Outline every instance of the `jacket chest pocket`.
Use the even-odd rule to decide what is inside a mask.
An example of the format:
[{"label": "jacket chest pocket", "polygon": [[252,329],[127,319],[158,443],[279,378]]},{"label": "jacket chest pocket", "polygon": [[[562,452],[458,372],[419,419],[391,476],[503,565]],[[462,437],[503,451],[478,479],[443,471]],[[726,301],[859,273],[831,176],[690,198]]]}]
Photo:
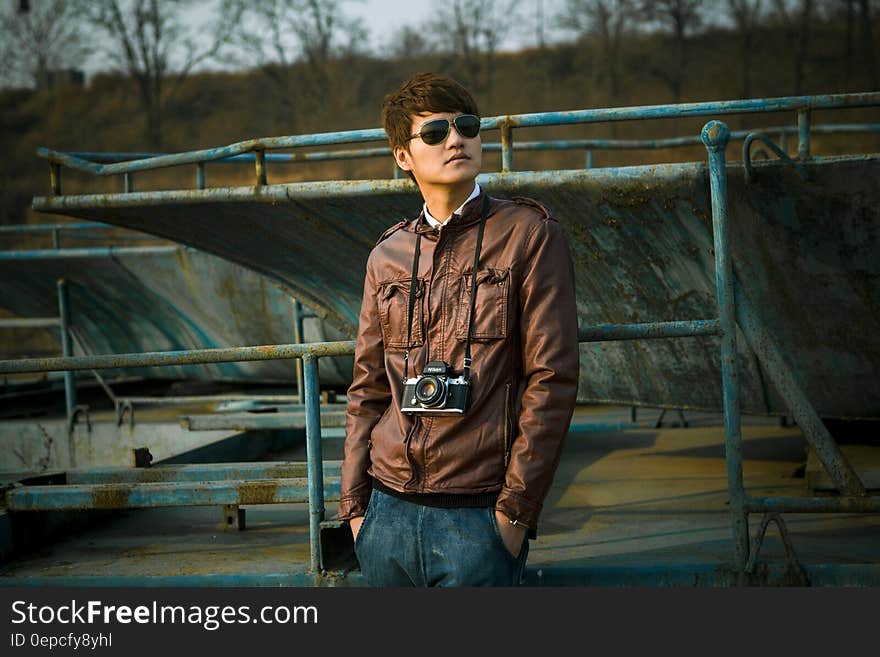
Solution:
[{"label": "jacket chest pocket", "polygon": [[424,281],[420,280],[417,283],[413,310],[411,339],[407,345],[407,338],[411,279],[403,279],[389,282],[380,287],[379,309],[384,345],[386,349],[405,349],[422,345],[424,341],[423,320]]},{"label": "jacket chest pocket", "polygon": [[[474,306],[474,329],[472,335],[472,340],[481,341],[504,338],[508,335],[508,321],[510,286],[510,269],[478,269],[476,281],[476,300]],[[470,313],[471,273],[462,276],[457,313],[456,330],[456,339],[466,340]]]}]

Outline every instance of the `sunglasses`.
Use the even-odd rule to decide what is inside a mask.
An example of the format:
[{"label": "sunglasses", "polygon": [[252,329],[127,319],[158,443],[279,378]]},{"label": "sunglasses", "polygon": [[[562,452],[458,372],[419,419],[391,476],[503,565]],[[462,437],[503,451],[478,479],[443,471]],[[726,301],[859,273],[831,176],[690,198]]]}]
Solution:
[{"label": "sunglasses", "polygon": [[419,137],[428,145],[436,145],[446,140],[452,125],[463,138],[475,138],[480,132],[480,118],[471,114],[463,114],[451,119],[439,119],[428,121],[420,126],[418,133],[410,136],[407,141]]}]

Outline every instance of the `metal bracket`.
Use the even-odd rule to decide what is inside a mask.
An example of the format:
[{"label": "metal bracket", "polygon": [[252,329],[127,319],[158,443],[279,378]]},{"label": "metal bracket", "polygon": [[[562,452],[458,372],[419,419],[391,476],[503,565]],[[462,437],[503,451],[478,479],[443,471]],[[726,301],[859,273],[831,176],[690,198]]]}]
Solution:
[{"label": "metal bracket", "polygon": [[785,548],[788,570],[788,574],[793,576],[801,586],[810,586],[809,577],[797,559],[787,528],[780,514],[776,512],[766,512],[763,517],[757,534],[754,540],[749,558],[744,571],[740,572],[737,585],[744,586],[746,576],[753,575],[757,564],[758,555],[763,544],[763,540],[768,526],[771,521],[776,523]]},{"label": "metal bracket", "polygon": [[754,182],[755,177],[751,159],[751,148],[753,143],[757,140],[763,142],[775,154],[781,159],[790,164],[793,165],[798,174],[805,180],[808,175],[803,163],[790,157],[787,153],[774,143],[766,133],[760,132],[755,133],[750,133],[745,139],[743,145],[743,163],[745,174],[745,182],[748,184]]},{"label": "metal bracket", "polygon": [[68,433],[72,434],[80,416],[84,414],[88,432],[92,433],[92,426],[89,413],[89,406],[85,405],[77,405],[74,409],[69,420]]},{"label": "metal bracket", "polygon": [[[680,426],[684,428],[688,428],[689,424],[684,415],[682,409],[676,409],[680,422]],[[653,428],[661,428],[663,425],[663,419],[668,409],[662,409],[660,414]],[[634,421],[635,416],[634,407],[631,412]]]},{"label": "metal bracket", "polygon": [[223,525],[225,530],[232,531],[244,531],[246,528],[246,510],[241,508],[236,504],[223,505]]},{"label": "metal bracket", "polygon": [[116,415],[116,422],[117,426],[122,426],[127,410],[128,412],[129,424],[129,428],[133,430],[134,424],[134,409],[131,400],[127,399],[114,399]]}]

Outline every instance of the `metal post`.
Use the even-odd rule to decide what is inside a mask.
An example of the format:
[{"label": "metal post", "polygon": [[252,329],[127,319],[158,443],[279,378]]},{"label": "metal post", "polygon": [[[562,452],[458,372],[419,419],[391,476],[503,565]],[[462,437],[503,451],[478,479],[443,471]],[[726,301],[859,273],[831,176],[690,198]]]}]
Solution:
[{"label": "metal post", "polygon": [[[294,299],[294,343],[299,344],[304,343],[304,330],[302,306],[298,299]],[[301,359],[295,359],[296,364],[297,392],[300,404],[304,404],[304,381],[303,364]]]},{"label": "metal post", "polygon": [[267,178],[265,160],[265,151],[261,150],[255,151],[255,166],[257,186],[263,186],[267,184]]},{"label": "metal post", "polygon": [[507,122],[500,124],[502,151],[502,172],[513,171],[513,145],[512,126]]},{"label": "metal post", "polygon": [[319,387],[317,358],[308,354],[303,356],[305,385],[306,437],[309,501],[309,519],[311,562],[311,571],[317,575],[321,569],[321,548],[320,525],[324,518],[323,464],[322,460]]},{"label": "metal post", "polygon": [[587,149],[586,152],[585,168],[590,169],[594,168],[594,158],[592,149]]},{"label": "metal post", "polygon": [[197,164],[196,183],[198,189],[205,189],[205,184],[206,180],[205,175],[205,162],[201,162]]},{"label": "metal post", "polygon": [[49,164],[50,174],[50,182],[51,194],[56,196],[61,194],[61,169],[59,164],[53,162]]},{"label": "metal post", "polygon": [[798,157],[801,159],[810,159],[810,135],[811,113],[809,108],[798,109],[797,115],[798,131]]},{"label": "metal post", "polygon": [[[63,357],[69,357],[73,356],[72,340],[70,330],[70,311],[68,286],[66,279],[58,279],[57,284],[59,307],[59,314],[61,325],[61,338]],[[76,397],[75,374],[72,370],[64,371],[65,394],[68,426],[72,420],[77,401]]]},{"label": "metal post", "polygon": [[126,172],[123,176],[124,182],[124,193],[132,193],[134,190],[134,185],[133,178],[134,174],[130,172]]},{"label": "metal post", "polygon": [[730,249],[729,226],[727,220],[726,149],[730,134],[728,126],[721,121],[711,121],[703,127],[701,138],[708,151],[715,259],[717,296],[722,333],[721,360],[723,401],[725,429],[725,447],[734,547],[734,567],[741,572],[747,565],[749,550],[748,519],[745,507],[741,446],[741,421],[739,405],[733,264]]},{"label": "metal post", "polygon": [[52,230],[53,246],[54,249],[61,249],[60,238],[60,229],[55,228]]}]

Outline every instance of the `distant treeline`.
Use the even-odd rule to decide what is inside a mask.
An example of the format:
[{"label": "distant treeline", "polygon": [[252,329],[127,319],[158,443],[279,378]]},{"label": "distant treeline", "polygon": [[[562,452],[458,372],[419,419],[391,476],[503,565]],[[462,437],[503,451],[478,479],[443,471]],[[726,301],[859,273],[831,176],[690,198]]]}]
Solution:
[{"label": "distant treeline", "polygon": [[[413,72],[430,69],[452,75],[473,89],[483,115],[691,101],[878,90],[874,40],[880,25],[878,3],[867,0],[838,0],[834,2],[737,0],[705,2],[690,0],[566,0],[550,12],[545,2],[543,23],[568,30],[569,40],[545,44],[536,30],[534,48],[513,53],[498,51],[506,30],[534,23],[534,10],[522,10],[523,3],[462,0],[439,3],[434,22],[391,35],[382,55],[366,50],[366,34],[345,16],[344,3],[333,0],[282,0],[260,3],[219,0],[206,40],[190,41],[176,3],[120,2],[30,2],[26,15],[4,4],[1,29],[36,30],[41,16],[51,24],[66,17],[72,21],[42,52],[26,52],[32,67],[9,64],[5,91],[0,92],[0,145],[7,155],[1,166],[0,223],[23,222],[32,196],[47,192],[47,165],[33,155],[37,146],[84,151],[176,151],[220,145],[253,137],[378,127],[381,97]],[[563,134],[643,138],[695,133],[700,122],[680,120],[639,126],[613,125],[568,130]],[[48,71],[78,66],[89,51],[94,58],[99,42],[110,72],[93,75],[86,86],[78,86],[76,76],[54,76],[48,85]],[[332,176],[387,176],[391,162],[351,162],[328,165],[321,171]],[[231,72],[193,73],[208,60],[239,68]],[[839,120],[878,122],[876,110],[848,114]],[[283,169],[289,180],[314,174],[301,166]],[[656,154],[665,161],[694,157],[694,151]],[[119,181],[89,181],[89,189],[116,189]],[[209,184],[245,175],[231,171],[212,174]],[[65,179],[65,191],[76,190],[83,180],[72,174]],[[787,117],[765,117],[763,124],[793,120]],[[607,163],[616,163],[619,156],[609,153]]]}]

